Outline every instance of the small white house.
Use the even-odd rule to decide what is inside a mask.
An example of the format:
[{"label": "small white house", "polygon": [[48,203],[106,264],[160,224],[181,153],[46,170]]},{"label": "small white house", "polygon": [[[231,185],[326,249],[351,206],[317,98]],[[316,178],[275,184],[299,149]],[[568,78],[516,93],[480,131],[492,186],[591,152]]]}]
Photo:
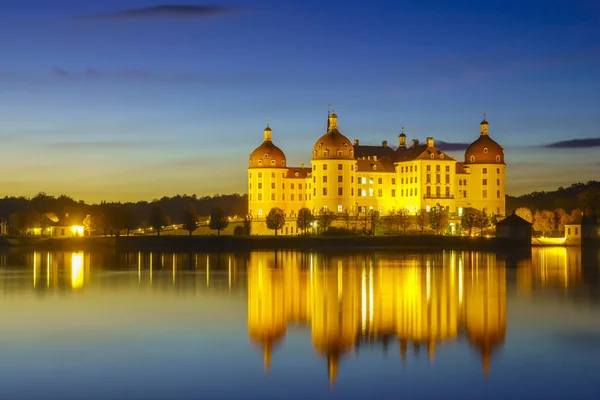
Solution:
[{"label": "small white house", "polygon": [[581,224],[565,224],[565,243],[578,244],[581,242]]}]

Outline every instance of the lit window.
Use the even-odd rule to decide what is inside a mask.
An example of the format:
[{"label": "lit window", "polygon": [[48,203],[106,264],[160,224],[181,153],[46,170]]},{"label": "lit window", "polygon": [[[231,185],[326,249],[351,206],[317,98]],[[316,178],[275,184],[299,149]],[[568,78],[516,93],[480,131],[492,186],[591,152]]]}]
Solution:
[{"label": "lit window", "polygon": [[361,191],[361,196],[366,197],[366,191],[367,190],[363,189]]},{"label": "lit window", "polygon": [[496,157],[496,161],[499,162],[500,162],[500,155],[497,155]]},{"label": "lit window", "polygon": [[276,161],[275,160],[271,160],[271,166],[276,166]]},{"label": "lit window", "polygon": [[430,212],[431,207],[428,205],[426,207],[426,211],[429,212]]},{"label": "lit window", "polygon": [[265,153],[264,158],[268,158],[269,156],[269,154],[267,153]]},{"label": "lit window", "polygon": [[339,213],[343,212],[343,208],[342,205],[338,205],[337,210],[338,210],[338,214]]},{"label": "lit window", "polygon": [[366,177],[362,177],[361,179],[361,183],[364,184],[368,183],[367,182]]},{"label": "lit window", "polygon": [[458,210],[458,215],[461,216],[462,216],[463,212],[463,208],[461,207],[459,207]]},{"label": "lit window", "polygon": [[374,182],[373,178],[370,178],[369,181],[370,184],[372,185]]},{"label": "lit window", "polygon": [[486,147],[484,147],[483,151],[485,152],[483,153],[488,153],[488,148]]},{"label": "lit window", "polygon": [[258,215],[261,216],[262,216],[263,212],[262,213],[262,209],[259,209],[258,211]]},{"label": "lit window", "polygon": [[374,190],[372,189],[374,188],[370,188],[369,191],[369,196],[372,197],[373,197]]},{"label": "lit window", "polygon": [[470,162],[474,162],[475,160],[475,158],[472,154],[470,157]]}]

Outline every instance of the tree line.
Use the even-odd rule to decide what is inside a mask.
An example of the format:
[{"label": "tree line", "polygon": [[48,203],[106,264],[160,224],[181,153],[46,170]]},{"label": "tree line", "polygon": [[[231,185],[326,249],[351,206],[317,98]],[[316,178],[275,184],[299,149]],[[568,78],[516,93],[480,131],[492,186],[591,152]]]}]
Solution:
[{"label": "tree line", "polygon": [[[194,218],[196,227],[199,221],[208,218],[211,222],[216,218],[227,221],[229,217],[245,217],[247,210],[247,196],[238,194],[198,197],[194,195],[178,195],[174,197],[165,197],[148,202],[111,203],[87,204],[65,195],[55,197],[42,192],[31,198],[21,197],[6,197],[0,200],[0,222],[7,224],[11,234],[23,234],[27,229],[44,228],[63,223],[74,225],[82,224],[89,233],[99,231],[106,235],[122,233],[129,234],[132,230],[139,229],[154,228],[159,234],[163,227],[171,224],[192,226],[190,221]],[[217,230],[221,231],[224,227]]]}]

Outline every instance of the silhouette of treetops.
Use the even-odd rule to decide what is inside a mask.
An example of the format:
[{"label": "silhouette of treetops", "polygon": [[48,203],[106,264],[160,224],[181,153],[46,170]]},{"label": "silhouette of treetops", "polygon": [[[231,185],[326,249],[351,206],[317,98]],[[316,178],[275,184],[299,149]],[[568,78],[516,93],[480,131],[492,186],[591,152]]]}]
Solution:
[{"label": "silhouette of treetops", "polygon": [[562,209],[570,214],[574,209],[581,208],[583,209],[593,207],[593,204],[582,204],[582,202],[588,202],[593,201],[594,196],[586,194],[582,195],[585,192],[595,189],[600,189],[600,181],[590,181],[586,183],[575,183],[568,187],[560,187],[554,191],[537,191],[517,197],[507,196],[507,203],[506,209],[508,214],[521,207],[526,207],[533,211],[538,210],[551,210]]}]

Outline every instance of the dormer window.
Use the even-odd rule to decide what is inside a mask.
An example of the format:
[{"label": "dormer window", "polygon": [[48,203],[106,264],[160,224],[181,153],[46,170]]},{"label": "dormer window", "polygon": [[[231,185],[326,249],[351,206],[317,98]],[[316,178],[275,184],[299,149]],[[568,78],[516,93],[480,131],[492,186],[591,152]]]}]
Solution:
[{"label": "dormer window", "polygon": [[285,160],[281,160],[281,166],[284,167],[285,165]]},{"label": "dormer window", "polygon": [[440,154],[440,159],[444,159],[444,154]]},{"label": "dormer window", "polygon": [[299,175],[299,173],[297,172],[295,172],[295,177],[298,177]]},{"label": "dormer window", "polygon": [[486,147],[484,147],[483,151],[485,152],[483,153],[488,153],[488,148]]},{"label": "dormer window", "polygon": [[472,155],[470,157],[470,162],[474,162],[475,161],[475,157],[476,156]]},{"label": "dormer window", "polygon": [[324,158],[325,157],[328,157],[329,155],[329,151],[327,150],[326,149],[323,153]]},{"label": "dormer window", "polygon": [[258,165],[261,166],[262,166],[262,160],[258,160]]},{"label": "dormer window", "polygon": [[276,166],[276,161],[275,160],[271,160],[271,166]]},{"label": "dormer window", "polygon": [[318,145],[318,149],[321,149],[322,148],[322,144],[321,143]]},{"label": "dormer window", "polygon": [[314,153],[314,156],[317,156],[317,152],[315,149],[313,153]]},{"label": "dormer window", "polygon": [[430,155],[431,160],[432,159],[434,158],[434,154],[432,152]]},{"label": "dormer window", "polygon": [[252,164],[252,160],[249,161],[249,165],[251,168]]},{"label": "dormer window", "polygon": [[348,148],[348,144],[346,143],[345,142],[343,146],[345,150],[346,149]]},{"label": "dormer window", "polygon": [[342,151],[340,150],[337,151],[337,156],[340,157],[342,157]]},{"label": "dormer window", "polygon": [[265,153],[264,156],[265,159],[269,158],[269,154],[267,153]]},{"label": "dormer window", "polygon": [[373,165],[373,170],[377,170],[377,166],[375,165]]},{"label": "dormer window", "polygon": [[496,157],[496,161],[499,162],[500,162],[500,155],[497,155]]}]

